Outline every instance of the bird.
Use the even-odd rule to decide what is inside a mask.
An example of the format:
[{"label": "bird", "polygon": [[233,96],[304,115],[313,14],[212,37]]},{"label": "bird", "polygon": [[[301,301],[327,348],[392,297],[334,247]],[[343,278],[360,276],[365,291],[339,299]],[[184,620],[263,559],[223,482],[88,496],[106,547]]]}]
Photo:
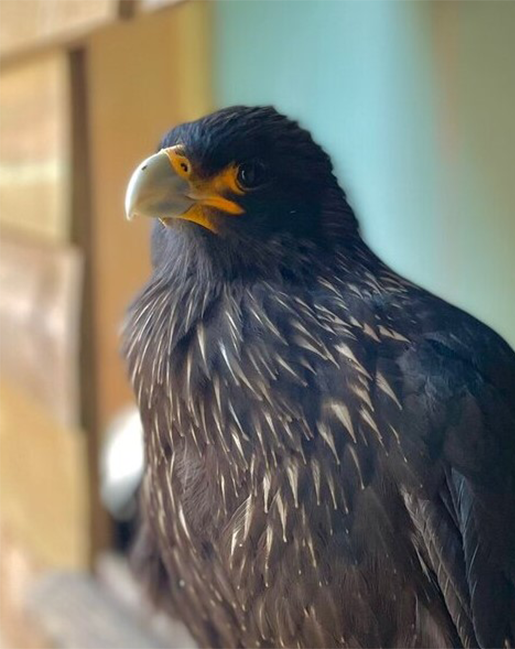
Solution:
[{"label": "bird", "polygon": [[368,247],[360,233],[359,222],[335,174],[330,157],[305,128],[270,106],[233,106],[170,129],[155,152],[138,166],[129,181],[125,203],[127,217],[152,217],[150,277],[127,310],[122,332],[122,351],[145,431],[145,470],[141,490],[140,530],[133,552],[137,573],[159,606],[182,620],[201,647],[515,647],[515,354],[506,341],[482,322],[397,274]]}]

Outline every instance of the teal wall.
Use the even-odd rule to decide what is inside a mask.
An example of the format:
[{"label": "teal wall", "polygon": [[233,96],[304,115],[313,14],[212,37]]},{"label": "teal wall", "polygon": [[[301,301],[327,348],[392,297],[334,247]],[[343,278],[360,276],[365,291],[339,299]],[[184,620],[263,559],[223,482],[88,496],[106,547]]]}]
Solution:
[{"label": "teal wall", "polygon": [[[492,142],[476,142],[476,120],[484,118],[484,112],[501,105],[490,128],[501,138],[515,131],[508,113],[515,114],[515,83],[510,91],[498,66],[515,60],[515,40],[508,35],[515,30],[515,8],[494,8],[511,3],[465,3],[322,1],[220,1],[215,4],[215,97],[218,107],[233,104],[271,104],[302,122],[333,157],[338,175],[358,215],[366,241],[394,268],[431,290],[478,315],[515,343],[515,211],[514,146],[507,152],[501,140],[491,147],[488,164],[477,149]],[[499,164],[511,179],[500,200],[493,184],[484,182],[483,168]],[[491,54],[480,69],[483,48]],[[491,94],[489,103],[483,96],[483,82]],[[465,5],[461,8],[435,8],[435,5]],[[446,142],[452,128],[456,133],[453,143]],[[485,13],[489,27],[484,35]]]}]

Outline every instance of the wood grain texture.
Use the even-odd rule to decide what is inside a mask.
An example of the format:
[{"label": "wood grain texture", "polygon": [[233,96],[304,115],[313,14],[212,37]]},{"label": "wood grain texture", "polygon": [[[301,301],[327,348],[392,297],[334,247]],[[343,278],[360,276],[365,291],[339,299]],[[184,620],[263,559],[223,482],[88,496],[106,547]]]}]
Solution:
[{"label": "wood grain texture", "polygon": [[96,333],[93,325],[95,297],[92,276],[92,271],[95,255],[92,233],[92,186],[91,182],[90,125],[88,108],[87,53],[85,47],[70,52],[71,102],[72,124],[71,134],[72,164],[72,191],[71,204],[72,218],[71,237],[73,242],[83,253],[83,266],[82,305],[80,321],[80,397],[81,425],[87,432],[87,458],[89,494],[89,521],[90,561],[92,566],[99,550],[108,546],[112,537],[111,521],[101,501],[99,485],[100,481],[101,432],[98,425],[97,408],[96,357]]},{"label": "wood grain texture", "polygon": [[87,478],[85,461],[85,437],[81,431],[71,430],[58,424],[45,408],[5,380],[0,383],[0,490],[2,495],[0,507],[0,518],[12,536],[27,549],[37,562],[49,566],[73,568],[84,567],[87,563],[89,539],[86,526],[88,518]]},{"label": "wood grain texture", "polygon": [[2,376],[6,377],[48,410],[56,420],[64,425],[75,426],[79,423],[79,317],[81,306],[82,262],[80,251],[70,246],[43,245],[38,242],[10,236],[3,230],[0,248],[0,324],[2,331],[0,342],[0,353]]},{"label": "wood grain texture", "polygon": [[1,156],[0,175],[0,222],[19,232],[56,242],[67,241],[69,226],[68,196],[69,126],[68,66],[65,54],[51,54],[37,59],[30,63],[3,71],[0,77],[0,152]]},{"label": "wood grain texture", "polygon": [[119,0],[22,0],[3,0],[0,4],[0,55],[6,55],[17,54],[41,44],[52,42],[58,43],[63,40],[83,33],[91,29],[116,18],[118,13]]}]

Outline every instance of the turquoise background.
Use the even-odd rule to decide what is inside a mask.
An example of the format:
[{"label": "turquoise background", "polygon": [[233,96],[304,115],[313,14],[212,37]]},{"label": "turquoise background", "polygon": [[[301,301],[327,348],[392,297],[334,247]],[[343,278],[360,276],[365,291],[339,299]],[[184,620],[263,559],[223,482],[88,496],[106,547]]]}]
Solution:
[{"label": "turquoise background", "polygon": [[247,104],[270,104],[301,121],[332,156],[338,176],[357,212],[365,239],[393,268],[429,289],[477,315],[515,343],[515,37],[515,7],[512,3],[378,2],[317,0],[235,1],[215,2],[214,81],[216,105]]}]

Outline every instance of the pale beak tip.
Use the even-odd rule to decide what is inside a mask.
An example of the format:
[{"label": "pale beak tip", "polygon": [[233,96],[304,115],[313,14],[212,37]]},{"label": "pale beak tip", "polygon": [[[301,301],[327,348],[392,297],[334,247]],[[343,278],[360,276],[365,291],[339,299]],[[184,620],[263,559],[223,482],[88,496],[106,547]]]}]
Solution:
[{"label": "pale beak tip", "polygon": [[141,181],[141,167],[138,167],[133,173],[129,181],[126,192],[124,204],[126,220],[131,221],[136,215],[135,207],[136,207],[138,191],[138,187]]},{"label": "pale beak tip", "polygon": [[126,220],[131,221],[136,217],[143,216],[159,218],[166,218],[180,215],[192,205],[192,201],[187,194],[189,187],[188,183],[175,172],[166,154],[161,151],[143,161],[134,171],[128,183],[124,204]]},{"label": "pale beak tip", "polygon": [[127,221],[131,221],[135,218],[135,214],[132,210],[131,206],[129,205],[127,200],[126,199],[125,206],[125,218]]}]

